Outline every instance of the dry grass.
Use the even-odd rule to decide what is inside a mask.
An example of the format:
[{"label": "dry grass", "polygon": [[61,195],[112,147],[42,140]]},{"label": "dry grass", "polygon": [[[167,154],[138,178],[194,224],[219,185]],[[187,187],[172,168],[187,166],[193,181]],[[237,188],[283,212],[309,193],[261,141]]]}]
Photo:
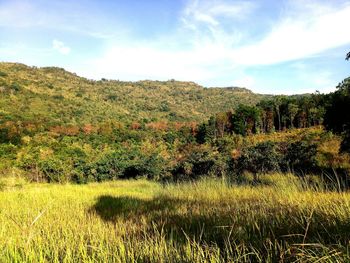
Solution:
[{"label": "dry grass", "polygon": [[100,184],[78,185],[58,185],[15,183],[11,179],[1,180],[0,203],[0,262],[213,262],[313,262],[318,260],[324,262],[342,262],[350,260],[349,248],[350,223],[350,194],[322,190],[322,186],[313,187],[290,175],[277,175],[261,176],[261,185],[230,185],[224,180],[204,180],[199,182],[173,185],[163,185],[147,181],[119,181]]}]

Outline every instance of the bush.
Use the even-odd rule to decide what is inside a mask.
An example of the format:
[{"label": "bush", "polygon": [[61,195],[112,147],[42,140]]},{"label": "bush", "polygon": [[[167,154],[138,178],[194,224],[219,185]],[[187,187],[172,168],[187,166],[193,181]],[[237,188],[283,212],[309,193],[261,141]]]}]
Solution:
[{"label": "bush", "polygon": [[85,169],[85,176],[94,178],[95,180],[100,182],[101,181],[110,180],[119,178],[122,174],[126,167],[126,159],[124,155],[119,152],[114,152],[104,156],[99,160]]},{"label": "bush", "polygon": [[316,156],[317,152],[317,145],[313,143],[308,143],[304,141],[300,141],[291,143],[287,146],[282,165],[285,171],[291,170],[293,172],[300,175],[312,172],[317,168]]},{"label": "bush", "polygon": [[55,95],[54,94],[53,99],[59,100],[63,100],[64,98],[64,96],[62,95]]},{"label": "bush", "polygon": [[96,162],[90,165],[85,165],[87,164],[80,165],[78,169],[83,173],[85,177],[101,182],[101,181],[119,179],[127,179],[143,177],[150,179],[159,179],[164,169],[165,165],[163,158],[156,154],[146,155],[142,154],[138,148],[127,151],[122,149],[105,155]]},{"label": "bush", "polygon": [[70,180],[68,171],[70,170],[64,162],[56,158],[52,158],[50,159],[42,160],[38,163],[38,167],[41,172],[43,173],[44,177],[44,178],[48,180],[48,182],[66,182]]},{"label": "bush", "polygon": [[15,91],[18,92],[22,89],[20,85],[17,83],[12,83],[10,87],[10,89]]},{"label": "bush", "polygon": [[212,175],[216,176],[225,174],[227,169],[227,163],[223,157],[207,145],[196,146],[190,145],[184,150],[182,159],[179,161],[172,171],[173,176],[175,181],[189,180],[195,180],[201,177],[205,176]]},{"label": "bush", "polygon": [[266,174],[265,173],[275,172],[279,170],[279,161],[281,157],[279,153],[276,150],[276,144],[272,142],[268,141],[269,142],[264,142],[248,148],[244,149],[241,155],[234,163],[234,168],[236,173],[238,172],[239,175],[246,171],[253,173],[254,177],[254,180],[258,181],[258,173]]},{"label": "bush", "polygon": [[14,159],[16,158],[17,147],[15,145],[11,144],[1,144],[0,142],[0,158],[5,157],[7,159],[15,160]]},{"label": "bush", "polygon": [[148,179],[158,179],[161,177],[163,170],[165,166],[164,160],[162,158],[155,154],[154,154],[150,156],[144,156],[140,155],[136,158],[135,158],[128,160],[127,166],[124,171],[120,178],[125,179],[144,177]]},{"label": "bush", "polygon": [[340,151],[343,152],[350,153],[350,132],[349,130],[347,131],[343,134],[343,139],[341,143]]},{"label": "bush", "polygon": [[4,77],[8,76],[8,74],[4,72],[0,71],[0,77]]},{"label": "bush", "polygon": [[0,128],[0,143],[10,143],[15,145],[19,145],[21,141],[21,136],[19,132],[17,131],[17,127],[15,126],[11,126],[13,127],[4,127]]}]

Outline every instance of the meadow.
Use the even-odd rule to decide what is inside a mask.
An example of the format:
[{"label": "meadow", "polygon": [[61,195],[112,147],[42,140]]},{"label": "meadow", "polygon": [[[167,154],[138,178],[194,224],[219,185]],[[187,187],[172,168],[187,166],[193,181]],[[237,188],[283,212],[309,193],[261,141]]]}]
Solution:
[{"label": "meadow", "polygon": [[223,179],[212,179],[208,178],[193,182],[165,184],[143,180],[122,180],[100,183],[91,183],[83,185],[64,184],[28,183],[23,179],[10,177],[0,179],[0,262],[345,262],[350,260],[350,193],[335,187],[331,189],[329,183],[325,186],[320,179],[312,176],[301,179],[289,174],[273,174],[261,175],[259,184],[255,183],[249,175],[245,175],[245,180],[239,183]]}]

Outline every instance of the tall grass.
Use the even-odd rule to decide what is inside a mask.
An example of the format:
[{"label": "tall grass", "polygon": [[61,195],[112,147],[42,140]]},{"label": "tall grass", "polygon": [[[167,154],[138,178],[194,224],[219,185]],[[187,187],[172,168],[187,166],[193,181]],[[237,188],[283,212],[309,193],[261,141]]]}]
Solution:
[{"label": "tall grass", "polygon": [[82,185],[17,184],[9,179],[3,180],[0,195],[0,262],[7,262],[257,262],[342,262],[350,260],[350,194],[346,192],[330,191],[320,184],[309,184],[310,180],[300,180],[290,175],[276,175],[260,176],[261,181],[259,185],[251,185],[248,177],[244,184],[237,185],[226,180],[205,180],[189,183],[162,185],[144,180],[132,181],[119,181],[107,183]]}]

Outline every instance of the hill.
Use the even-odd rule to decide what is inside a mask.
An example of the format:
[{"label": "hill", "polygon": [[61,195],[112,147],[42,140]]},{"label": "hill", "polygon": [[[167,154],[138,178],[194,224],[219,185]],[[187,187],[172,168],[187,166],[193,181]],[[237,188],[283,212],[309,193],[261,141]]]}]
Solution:
[{"label": "hill", "polygon": [[61,68],[53,67],[47,67],[39,68],[17,63],[0,63],[0,119],[15,121],[36,121],[57,124],[65,124],[98,123],[102,121],[111,120],[125,122],[140,121],[144,122],[157,121],[201,121],[205,120],[214,113],[233,109],[240,104],[254,105],[262,99],[268,97],[268,95],[255,94],[248,89],[232,87],[224,88],[206,88],[192,82],[182,82],[173,80],[165,81],[150,81],[126,82],[103,79],[96,81],[80,77]]}]

